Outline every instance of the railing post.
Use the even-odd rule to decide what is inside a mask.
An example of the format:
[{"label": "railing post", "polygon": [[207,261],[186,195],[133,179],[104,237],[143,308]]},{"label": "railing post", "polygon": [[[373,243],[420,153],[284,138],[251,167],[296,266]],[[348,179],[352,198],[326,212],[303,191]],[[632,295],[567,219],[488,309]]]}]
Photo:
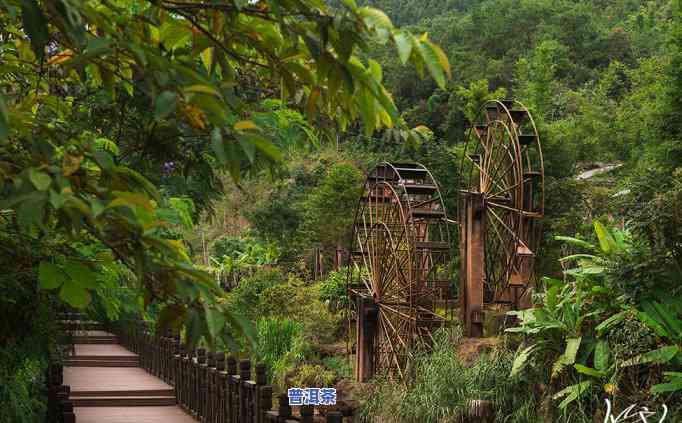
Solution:
[{"label": "railing post", "polygon": [[169,347],[169,335],[167,330],[161,333],[158,337],[159,348],[157,371],[159,375],[158,377],[164,381],[164,382],[168,382],[167,374],[166,369],[166,359]]},{"label": "railing post", "polygon": [[194,415],[195,407],[194,399],[195,393],[195,382],[196,378],[195,369],[195,364],[196,350],[188,351],[187,360],[186,358],[185,367],[187,384],[186,401],[186,410],[190,415]]},{"label": "railing post", "polygon": [[202,416],[203,409],[202,408],[202,394],[204,386],[203,370],[206,360],[206,350],[203,348],[199,348],[197,351],[197,358],[194,367],[195,382],[194,385],[194,408],[195,418],[200,421]]},{"label": "railing post", "polygon": [[227,415],[229,423],[241,423],[239,420],[239,375],[237,375],[237,360],[231,356],[227,360],[227,390],[226,394],[227,408]]},{"label": "railing post", "polygon": [[209,422],[211,392],[210,373],[210,369],[214,364],[213,352],[208,351],[206,355],[206,360],[201,366],[201,377],[202,383],[201,388],[201,417],[200,421],[205,422]]},{"label": "railing post", "polygon": [[206,423],[214,423],[217,415],[217,391],[218,387],[217,382],[217,361],[222,353],[214,352],[210,354],[208,362],[208,371],[207,383],[208,385],[207,412]]},{"label": "railing post", "polygon": [[271,410],[273,405],[272,400],[273,391],[272,386],[266,385],[259,388],[258,394],[260,403],[259,404],[259,414],[260,422],[264,423],[268,421],[268,414]]},{"label": "railing post", "polygon": [[248,419],[249,411],[248,396],[246,392],[246,388],[245,383],[250,379],[251,375],[251,363],[249,359],[245,359],[240,361],[239,366],[239,374],[240,378],[239,389],[239,413],[241,421],[240,423],[253,423],[247,420]]},{"label": "railing post", "polygon": [[175,352],[173,356],[173,385],[175,389],[175,394],[177,403],[180,404],[182,403],[182,381],[181,370],[182,357],[184,353],[184,349],[182,344],[178,338],[176,338],[177,344],[176,342]]},{"label": "railing post", "polygon": [[300,407],[300,410],[301,418],[300,422],[303,423],[313,423],[314,410],[314,406],[310,405],[304,405]]},{"label": "railing post", "polygon": [[[267,385],[267,366],[263,363],[256,364],[256,372],[255,381],[256,383],[254,395],[254,414],[256,423],[262,423],[266,421],[265,413],[272,407],[272,388]],[[269,396],[269,398],[263,396],[265,395]]]},{"label": "railing post", "polygon": [[178,384],[181,388],[180,393],[180,405],[185,411],[189,411],[188,404],[188,396],[190,383],[189,376],[187,369],[190,361],[190,356],[191,352],[185,347],[187,346],[181,344],[181,355],[179,359],[178,368],[180,383]]},{"label": "railing post", "polygon": [[292,410],[289,404],[289,399],[287,394],[279,394],[278,397],[279,404],[278,409],[278,423],[286,423],[286,420],[292,416]]},{"label": "railing post", "polygon": [[330,412],[326,414],[326,423],[342,423],[342,417],[343,419],[342,413],[334,411],[335,412]]},{"label": "railing post", "polygon": [[226,393],[227,373],[225,370],[225,353],[220,353],[216,359],[216,372],[217,394],[217,401],[216,405],[217,415],[214,423],[226,423],[228,418],[226,412]]},{"label": "railing post", "polygon": [[62,419],[61,423],[76,423],[76,418],[74,412],[73,402],[69,400],[64,400],[66,401],[62,401],[61,407],[62,411],[61,418]]},{"label": "railing post", "polygon": [[176,382],[177,375],[176,371],[177,367],[176,362],[176,357],[178,356],[180,348],[180,340],[179,336],[175,336],[172,338],[170,351],[168,359],[168,365],[169,383],[173,386],[177,386],[177,380]]},{"label": "railing post", "polygon": [[[224,353],[220,352],[214,352],[212,365],[209,371],[210,394],[209,403],[209,423],[219,423],[219,418],[220,402],[219,398],[220,384],[220,373],[224,368]],[[222,359],[222,368],[220,363]]]}]

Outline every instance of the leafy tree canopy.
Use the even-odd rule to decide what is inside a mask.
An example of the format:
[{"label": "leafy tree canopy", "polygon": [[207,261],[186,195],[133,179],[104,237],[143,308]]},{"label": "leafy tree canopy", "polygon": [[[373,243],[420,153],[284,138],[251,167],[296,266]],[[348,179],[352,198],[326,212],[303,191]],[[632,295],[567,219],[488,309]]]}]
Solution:
[{"label": "leafy tree canopy", "polygon": [[[421,75],[429,74],[443,87],[450,72],[447,56],[425,34],[420,37],[394,27],[385,13],[371,7],[358,7],[354,0],[343,0],[343,7],[332,14],[322,0],[227,0],[223,2],[116,0],[85,1],[81,0],[7,0],[0,4],[0,185],[4,224],[19,235],[43,242],[100,244],[104,248],[94,261],[72,251],[45,254],[38,269],[41,288],[59,290],[60,299],[77,308],[86,306],[95,287],[94,274],[102,263],[117,259],[135,270],[137,283],[144,290],[146,303],[160,302],[166,305],[160,316],[161,326],[185,326],[191,344],[203,336],[210,340],[220,337],[228,326],[245,327],[220,301],[220,290],[209,276],[193,267],[182,242],[167,238],[164,228],[168,225],[159,212],[169,200],[163,191],[137,170],[133,158],[141,149],[154,151],[136,163],[154,159],[164,164],[164,171],[172,172],[176,162],[163,162],[171,150],[185,168],[192,163],[224,166],[236,181],[245,168],[278,161],[282,156],[276,142],[256,122],[264,122],[262,101],[276,98],[303,111],[309,122],[334,122],[342,129],[360,118],[367,133],[399,122],[398,110],[383,84],[380,64],[364,58],[372,42],[393,45],[402,63],[411,62]],[[138,131],[150,135],[130,143]],[[159,178],[150,167],[144,173]],[[185,191],[193,189],[189,177]],[[152,150],[162,144],[169,148]]]}]

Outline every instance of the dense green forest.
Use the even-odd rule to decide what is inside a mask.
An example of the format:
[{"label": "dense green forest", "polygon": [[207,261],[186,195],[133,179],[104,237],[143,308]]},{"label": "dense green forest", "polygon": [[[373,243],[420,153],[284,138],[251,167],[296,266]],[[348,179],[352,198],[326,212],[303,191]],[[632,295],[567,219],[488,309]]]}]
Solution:
[{"label": "dense green forest", "polygon": [[[41,374],[57,344],[55,314],[66,307],[84,310],[96,320],[111,322],[139,317],[182,334],[185,343],[229,351],[267,363],[270,380],[279,392],[295,386],[336,386],[342,399],[357,408],[358,421],[405,422],[453,422],[462,420],[471,400],[491,400],[497,422],[603,422],[607,397],[618,411],[634,404],[660,413],[666,405],[671,423],[682,418],[682,0],[639,1],[497,0],[339,0],[187,2],[161,1],[2,0],[0,4],[0,313],[0,422],[42,421]],[[456,215],[460,163],[465,132],[486,100],[515,97],[529,107],[538,126],[544,154],[546,207],[535,270],[539,277],[531,310],[512,312],[518,321],[472,346],[456,319],[436,333],[432,350],[419,352],[404,384],[379,376],[369,384],[355,384],[346,342],[353,313],[346,290],[347,270],[337,252],[346,248],[365,174],[379,161],[417,161],[429,167],[440,185],[449,214]],[[458,229],[452,225],[453,264],[458,262]],[[580,173],[608,165],[614,170],[579,179]],[[453,292],[459,276],[452,271]]]}]

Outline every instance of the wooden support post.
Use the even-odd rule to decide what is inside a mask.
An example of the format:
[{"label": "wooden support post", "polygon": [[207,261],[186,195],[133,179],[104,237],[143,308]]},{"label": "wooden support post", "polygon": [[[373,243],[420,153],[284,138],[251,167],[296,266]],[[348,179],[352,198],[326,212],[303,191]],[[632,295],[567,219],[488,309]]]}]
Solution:
[{"label": "wooden support post", "polygon": [[240,422],[249,423],[253,423],[248,420],[248,413],[249,415],[247,396],[245,384],[250,380],[251,376],[251,363],[249,359],[244,359],[239,362],[239,374],[240,378],[239,391],[239,410]]},{"label": "wooden support post", "polygon": [[357,320],[356,353],[356,379],[360,382],[365,382],[370,379],[374,374],[374,341],[377,323],[377,310],[372,299],[367,297],[357,296],[357,312],[358,316]]},{"label": "wooden support post", "polygon": [[214,403],[215,410],[214,421],[213,423],[225,423],[226,419],[224,411],[225,409],[225,386],[226,382],[225,361],[225,353],[221,352],[216,354],[216,364],[215,385],[216,387]]},{"label": "wooden support post", "polygon": [[288,419],[292,416],[292,410],[289,404],[289,399],[287,394],[280,394],[278,397],[279,404],[278,411],[278,422],[284,423]]},{"label": "wooden support post", "polygon": [[208,351],[207,356],[207,365],[205,372],[205,383],[206,389],[204,395],[203,401],[205,405],[204,408],[204,413],[203,422],[209,423],[213,421],[214,399],[215,388],[214,377],[216,369],[216,353]]},{"label": "wooden support post", "polygon": [[483,335],[483,312],[485,269],[485,257],[484,230],[485,224],[484,201],[483,195],[479,193],[467,193],[462,201],[460,208],[461,235],[460,246],[462,264],[460,280],[460,308],[467,336],[474,337],[479,337]]},{"label": "wooden support post", "polygon": [[239,387],[239,377],[237,374],[237,360],[231,356],[227,360],[227,390],[226,394],[227,410],[227,421],[230,423],[234,423],[239,422],[239,395],[238,391]]},{"label": "wooden support post", "polygon": [[184,388],[185,390],[184,382],[183,361],[186,355],[185,346],[179,341],[177,348],[177,352],[174,357],[174,384],[176,400],[178,404],[182,407],[184,407]]},{"label": "wooden support post", "polygon": [[202,421],[204,413],[206,383],[206,379],[205,375],[206,371],[206,349],[200,348],[197,352],[197,362],[195,372],[196,372],[195,395],[195,411],[197,420]]},{"label": "wooden support post", "polygon": [[342,423],[343,416],[340,412],[334,411],[335,412],[330,412],[326,414],[326,423]]},{"label": "wooden support post", "polygon": [[259,423],[264,423],[268,421],[267,416],[272,407],[272,399],[273,391],[272,386],[266,385],[259,388],[259,396],[260,406],[259,419],[260,417]]},{"label": "wooden support post", "polygon": [[255,423],[263,423],[265,420],[265,413],[271,406],[271,399],[268,408],[264,410],[263,402],[269,402],[263,398],[263,389],[267,387],[267,366],[263,363],[256,364],[256,371],[255,380],[256,386],[254,394],[254,405],[253,403],[254,410],[253,412]]},{"label": "wooden support post", "polygon": [[76,423],[76,418],[74,412],[73,402],[69,400],[62,401],[61,408],[62,412],[61,419],[61,423]]},{"label": "wooden support post", "polygon": [[300,422],[303,423],[313,423],[314,421],[314,406],[310,405],[304,405],[300,407],[300,413],[301,417]]}]

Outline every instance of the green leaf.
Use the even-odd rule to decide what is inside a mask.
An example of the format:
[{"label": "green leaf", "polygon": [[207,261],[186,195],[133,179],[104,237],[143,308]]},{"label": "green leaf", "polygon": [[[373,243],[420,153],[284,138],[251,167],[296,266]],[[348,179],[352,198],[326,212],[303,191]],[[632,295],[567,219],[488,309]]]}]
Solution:
[{"label": "green leaf", "polygon": [[612,235],[610,231],[599,221],[595,221],[594,226],[600,245],[600,247],[604,253],[609,254],[613,253],[618,249],[615,240]]},{"label": "green leaf", "polygon": [[641,354],[621,363],[619,367],[627,367],[637,365],[652,363],[662,364],[671,361],[680,351],[680,347],[674,345],[670,346],[667,346]]},{"label": "green leaf", "polygon": [[253,145],[267,156],[274,161],[281,161],[282,157],[282,152],[273,142],[262,136],[254,133],[242,133],[237,135],[240,142],[244,142],[249,143]]},{"label": "green leaf", "polygon": [[644,312],[637,311],[637,315],[641,322],[648,326],[653,330],[660,336],[666,338],[670,336],[670,335],[662,324],[656,319],[649,314]]},{"label": "green leaf", "polygon": [[[654,309],[658,315],[663,323],[670,334],[677,334],[682,335],[682,321],[670,312],[668,308],[661,304],[657,302],[648,302],[644,305]],[[650,308],[645,310],[650,311]]]},{"label": "green leaf", "polygon": [[592,244],[583,240],[578,239],[576,238],[564,236],[555,236],[554,239],[559,241],[563,241],[573,245],[581,247],[592,250],[596,249],[595,245]]},{"label": "green leaf", "polygon": [[187,313],[185,323],[187,344],[189,349],[194,349],[198,342],[201,336],[202,328],[202,320],[200,315],[196,309],[190,308]]},{"label": "green leaf", "polygon": [[409,59],[412,53],[413,46],[414,40],[414,36],[408,32],[404,31],[396,31],[393,36],[398,52],[401,62],[404,66]]},{"label": "green leaf", "polygon": [[601,371],[579,364],[574,364],[574,367],[579,373],[599,378],[604,377],[608,374],[606,371]]},{"label": "green leaf", "polygon": [[76,282],[72,281],[66,281],[62,286],[59,294],[61,299],[73,307],[81,309],[87,307],[91,301],[91,297],[90,293]]},{"label": "green leaf", "polygon": [[576,338],[568,338],[566,341],[566,348],[563,356],[567,359],[566,364],[574,364],[577,353],[580,347],[582,338],[578,337]]},{"label": "green leaf", "polygon": [[161,28],[160,37],[160,41],[170,50],[187,45],[191,41],[192,33],[189,27],[177,21],[170,21],[163,24]]},{"label": "green leaf", "polygon": [[219,162],[223,164],[227,162],[227,158],[224,144],[223,140],[222,131],[219,127],[214,127],[211,133],[211,145],[214,152]]},{"label": "green leaf", "polygon": [[170,328],[178,328],[180,321],[184,314],[184,308],[176,304],[170,304],[163,308],[163,310],[159,314],[156,327],[158,332]]},{"label": "green leaf", "polygon": [[257,344],[257,333],[255,325],[253,323],[237,313],[227,313],[226,316],[232,325],[239,331],[245,335],[250,345],[254,348]]},{"label": "green leaf", "polygon": [[52,182],[51,177],[46,173],[38,170],[34,168],[30,168],[28,172],[28,177],[31,182],[39,191],[43,191],[47,190],[50,186]]},{"label": "green leaf", "polygon": [[357,9],[357,13],[361,16],[368,27],[373,28],[379,30],[390,30],[394,27],[389,17],[381,10],[369,7],[363,7]]},{"label": "green leaf", "polygon": [[443,52],[428,40],[422,41],[417,39],[417,47],[430,73],[440,88],[444,89],[446,85],[446,69],[449,69],[449,64],[447,68],[443,66],[442,58],[440,54]]},{"label": "green leaf", "polygon": [[2,141],[9,136],[9,113],[3,98],[2,94],[0,94],[0,141]]},{"label": "green leaf", "polygon": [[598,333],[602,333],[604,331],[609,329],[613,326],[619,323],[624,320],[629,313],[628,309],[626,310],[611,316],[595,327],[595,328]]},{"label": "green leaf", "polygon": [[526,348],[516,355],[510,374],[511,378],[515,376],[527,365],[527,361],[534,351],[538,348],[539,344],[534,344]]},{"label": "green leaf", "polygon": [[60,194],[53,190],[49,190],[49,201],[53,208],[57,210],[61,209],[67,200],[67,199],[64,195]]},{"label": "green leaf", "polygon": [[42,261],[39,266],[38,277],[39,285],[41,289],[46,289],[46,290],[58,288],[60,286],[67,280],[66,276],[59,267],[53,264],[48,262]]},{"label": "green leaf", "polygon": [[76,262],[69,262],[64,266],[64,270],[66,274],[70,277],[72,281],[80,287],[86,289],[93,289],[97,287],[96,277],[97,278],[96,273],[86,266],[80,263]]},{"label": "green leaf", "polygon": [[650,392],[653,394],[667,393],[670,392],[682,391],[682,379],[677,379],[669,383],[656,384],[652,386]]},{"label": "green leaf", "polygon": [[357,10],[358,7],[356,1],[354,0],[342,0],[343,4],[353,11]]},{"label": "green leaf", "polygon": [[592,385],[592,381],[588,380],[577,384],[572,385],[562,390],[553,396],[555,400],[566,396],[566,398],[559,404],[559,408],[563,410],[572,402],[579,398],[583,394],[589,390]]},{"label": "green leaf", "polygon": [[94,161],[99,165],[102,170],[108,171],[112,169],[114,165],[114,162],[112,156],[108,152],[100,150],[95,150],[92,154]]},{"label": "green leaf", "polygon": [[610,360],[610,350],[608,342],[604,340],[599,340],[596,345],[594,356],[594,365],[596,369],[600,371],[604,371],[608,369]]},{"label": "green leaf", "polygon": [[564,262],[573,260],[584,259],[596,261],[598,261],[601,259],[597,256],[588,254],[574,254],[562,258],[561,257],[559,261],[563,263]]},{"label": "green leaf", "polygon": [[40,227],[43,223],[44,210],[45,208],[47,198],[45,193],[41,192],[35,192],[41,196],[38,196],[30,198],[20,204],[17,209],[16,212],[18,222],[22,229],[26,231],[30,231],[34,225],[39,226]]},{"label": "green leaf", "polygon": [[138,172],[130,168],[123,166],[114,166],[112,172],[116,174],[116,176],[125,180],[128,184],[125,188],[131,191],[137,190],[135,188],[140,188],[154,200],[160,203],[161,198],[157,188],[146,178]]},{"label": "green leaf", "polygon": [[158,95],[155,102],[155,106],[154,115],[156,120],[160,120],[166,117],[175,110],[176,104],[176,93],[169,91],[165,91]]},{"label": "green leaf", "polygon": [[225,326],[226,321],[224,313],[222,311],[210,306],[204,305],[206,321],[208,330],[212,338],[216,338],[223,330]]},{"label": "green leaf", "polygon": [[25,30],[30,39],[33,49],[38,56],[42,58],[44,54],[44,48],[49,39],[49,34],[47,25],[47,21],[37,1],[35,0],[23,0],[21,3],[22,19]]}]

